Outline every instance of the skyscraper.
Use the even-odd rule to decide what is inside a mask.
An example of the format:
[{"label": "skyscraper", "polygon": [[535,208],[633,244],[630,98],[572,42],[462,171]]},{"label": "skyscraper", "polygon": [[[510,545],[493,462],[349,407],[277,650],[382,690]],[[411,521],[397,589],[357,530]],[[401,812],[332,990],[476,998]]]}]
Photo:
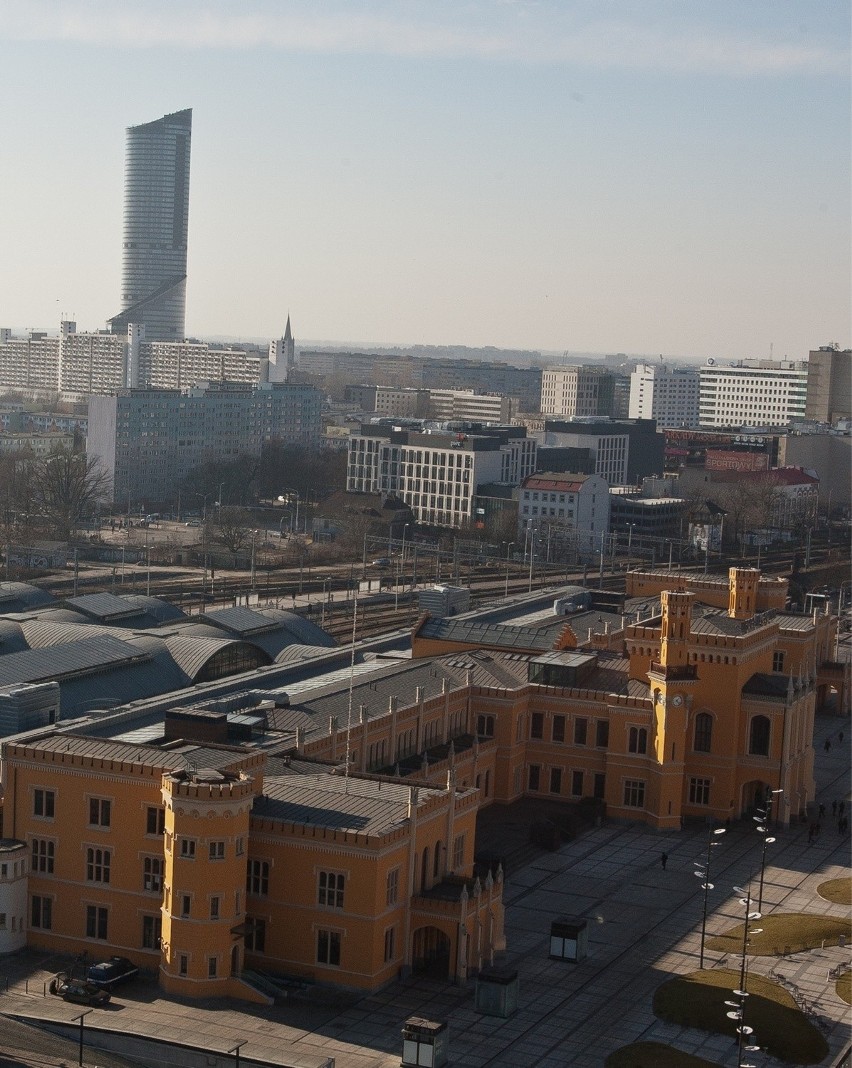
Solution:
[{"label": "skyscraper", "polygon": [[144,324],[146,340],[180,341],[185,337],[185,301],[192,110],[186,109],[145,124],[128,128],[126,148],[122,287],[121,297],[122,311],[108,322],[113,333],[126,333],[129,324]]}]

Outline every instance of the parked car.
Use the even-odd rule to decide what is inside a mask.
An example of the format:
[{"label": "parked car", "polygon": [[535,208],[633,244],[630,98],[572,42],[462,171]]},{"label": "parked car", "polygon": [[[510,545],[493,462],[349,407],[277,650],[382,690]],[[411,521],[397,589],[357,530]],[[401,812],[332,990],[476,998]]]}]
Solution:
[{"label": "parked car", "polygon": [[185,526],[188,527],[201,527],[201,522],[196,519],[193,519],[186,521]]},{"label": "parked car", "polygon": [[71,978],[65,974],[61,973],[50,981],[49,988],[50,993],[61,997],[67,1001],[92,1007],[105,1006],[111,999],[110,992],[84,980]]},{"label": "parked car", "polygon": [[119,956],[113,956],[107,960],[93,964],[88,968],[87,977],[88,983],[101,989],[112,990],[115,986],[130,980],[138,975],[139,969],[127,958]]},{"label": "parked car", "polygon": [[372,560],[372,566],[381,568],[390,566],[391,562],[390,558],[386,557],[380,557]]}]

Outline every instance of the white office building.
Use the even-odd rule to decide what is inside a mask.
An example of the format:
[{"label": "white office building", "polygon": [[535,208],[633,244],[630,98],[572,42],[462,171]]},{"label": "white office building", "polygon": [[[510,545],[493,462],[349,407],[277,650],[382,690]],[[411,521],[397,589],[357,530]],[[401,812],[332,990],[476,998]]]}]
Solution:
[{"label": "white office building", "polygon": [[699,419],[700,376],[697,369],[685,368],[671,368],[663,364],[641,363],[635,368],[630,377],[629,418],[655,419],[659,429],[674,427],[697,427]]},{"label": "white office building", "polygon": [[542,374],[541,397],[541,411],[543,415],[553,415],[570,419],[612,415],[614,381],[612,373],[599,368],[572,366],[570,367],[543,369]]},{"label": "white office building", "polygon": [[808,376],[808,365],[806,361],[743,361],[732,365],[720,366],[709,360],[700,370],[700,392],[699,415],[701,428],[755,426],[784,426],[805,418]]}]

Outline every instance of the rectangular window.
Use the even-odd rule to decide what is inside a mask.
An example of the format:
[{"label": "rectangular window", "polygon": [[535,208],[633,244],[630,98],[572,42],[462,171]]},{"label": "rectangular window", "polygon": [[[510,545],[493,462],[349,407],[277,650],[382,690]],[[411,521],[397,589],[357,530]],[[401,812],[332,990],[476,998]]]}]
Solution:
[{"label": "rectangular window", "polygon": [[530,728],[530,737],[533,739],[543,739],[543,726],[544,718],[543,713],[537,712],[533,712],[531,715]]},{"label": "rectangular window", "polygon": [[107,849],[95,848],[88,848],[86,854],[86,881],[109,884],[110,880],[111,851]]},{"label": "rectangular window", "polygon": [[196,841],[193,839],[182,838],[180,842],[180,855],[182,859],[194,859],[196,855]]},{"label": "rectangular window", "polygon": [[51,874],[54,872],[55,844],[53,841],[41,839],[32,839],[32,871]]},{"label": "rectangular window", "polygon": [[532,791],[537,791],[540,787],[540,766],[536,765],[530,765],[528,771],[528,789]]},{"label": "rectangular window", "polygon": [[225,857],[225,841],[211,841],[209,844],[209,858],[211,861],[218,860],[223,860]]},{"label": "rectangular window", "polygon": [[783,650],[776,650],[773,654],[773,672],[782,672],[784,669],[784,663],[785,655]]},{"label": "rectangular window", "polygon": [[324,930],[317,930],[317,963],[335,966],[340,966],[341,948],[341,937],[339,932]]},{"label": "rectangular window", "polygon": [[577,717],[574,722],[574,745],[587,745],[588,720],[584,717]]},{"label": "rectangular window", "polygon": [[215,896],[210,899],[210,920],[218,920],[220,917],[220,897]]},{"label": "rectangular window", "polygon": [[245,925],[245,935],[244,937],[245,947],[247,951],[260,953],[265,951],[265,920],[251,917],[247,917]]},{"label": "rectangular window", "polygon": [[161,916],[148,915],[142,917],[142,949],[158,950],[160,948],[161,940],[162,923]]},{"label": "rectangular window", "polygon": [[564,742],[565,738],[565,715],[556,715],[553,717],[552,732],[552,742]]},{"label": "rectangular window", "polygon": [[164,809],[156,807],[148,807],[146,811],[146,834],[153,835],[163,835],[165,828],[165,814]]},{"label": "rectangular window", "polygon": [[33,813],[36,817],[49,819],[53,819],[55,815],[55,792],[51,790],[39,789],[35,789],[33,793]]},{"label": "rectangular window", "polygon": [[239,856],[244,854],[244,837],[237,837],[235,845],[235,853]]},{"label": "rectangular window", "polygon": [[318,905],[336,908],[343,908],[344,900],[344,874],[329,872],[320,872],[318,879]]},{"label": "rectangular window", "polygon": [[596,720],[596,747],[601,748],[607,748],[609,739],[609,720]]},{"label": "rectangular window", "polygon": [[181,895],[181,907],[180,912],[181,918],[188,918],[191,914],[191,896],[187,894]]},{"label": "rectangular window", "polygon": [[179,957],[179,974],[182,976],[186,976],[188,973],[188,956],[185,954],[181,954]]},{"label": "rectangular window", "polygon": [[465,841],[465,835],[462,834],[455,837],[453,848],[453,870],[456,871],[464,867]]},{"label": "rectangular window", "polygon": [[258,895],[268,895],[269,871],[269,862],[258,860],[250,860],[247,865],[247,881],[246,888],[248,893]]},{"label": "rectangular window", "polygon": [[562,772],[562,768],[551,768],[550,775],[550,792],[558,794],[561,793]]},{"label": "rectangular window", "polygon": [[31,927],[46,930],[52,929],[52,898],[43,896],[33,895],[31,901]]},{"label": "rectangular window", "polygon": [[143,890],[150,892],[160,892],[162,888],[162,869],[163,863],[161,858],[157,857],[143,857]]},{"label": "rectangular window", "polygon": [[645,797],[645,782],[641,780],[625,780],[624,785],[624,805],[628,807],[640,808],[644,807]]},{"label": "rectangular window", "polygon": [[217,974],[218,962],[216,957],[209,957],[208,960],[208,978],[216,978]]},{"label": "rectangular window", "polygon": [[86,909],[86,937],[101,940],[107,940],[108,936],[108,910],[106,907],[89,905]]},{"label": "rectangular window", "polygon": [[702,805],[709,805],[710,801],[710,790],[711,780],[704,778],[691,778],[689,782],[689,802],[693,804]]},{"label": "rectangular window", "polygon": [[89,825],[106,828],[110,827],[111,817],[111,800],[102,798],[89,798]]},{"label": "rectangular window", "polygon": [[583,796],[584,772],[581,770],[576,770],[572,772],[571,787],[572,796]]},{"label": "rectangular window", "polygon": [[395,928],[392,927],[385,930],[384,937],[384,962],[387,963],[393,961],[395,954]]},{"label": "rectangular window", "polygon": [[397,903],[398,898],[399,876],[400,869],[397,867],[388,872],[386,878],[386,905],[391,906]]}]

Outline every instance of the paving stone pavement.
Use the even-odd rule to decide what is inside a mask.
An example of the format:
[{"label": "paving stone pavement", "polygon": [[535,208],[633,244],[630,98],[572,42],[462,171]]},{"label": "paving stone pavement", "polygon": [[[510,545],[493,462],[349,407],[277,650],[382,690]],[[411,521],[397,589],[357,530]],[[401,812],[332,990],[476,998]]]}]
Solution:
[{"label": "paving stone pavement", "polygon": [[[113,1031],[190,1043],[221,1054],[243,1040],[241,1058],[276,1065],[317,1068],[333,1056],[336,1068],[396,1068],[400,1062],[402,1024],[411,1014],[449,1021],[451,1065],[455,1068],[600,1068],[608,1054],[633,1041],[662,1041],[720,1066],[737,1065],[735,1039],[663,1023],[652,1012],[653,991],[666,979],[698,968],[703,893],[693,874],[693,860],[706,855],[707,835],[702,829],[656,834],[639,827],[609,824],[538,858],[505,880],[507,963],[519,970],[519,1010],[508,1021],[480,1014],[475,1010],[473,982],[463,987],[415,977],[376,994],[322,1005],[292,1003],[265,1009],[218,1001],[188,1003],[162,997],[153,983],[122,992],[110,1009],[86,1020]],[[829,817],[817,842],[807,845],[807,822],[779,830],[767,854],[762,910],[807,911],[849,918],[851,909],[824,901],[815,891],[822,881],[850,874],[850,836],[839,834]],[[836,996],[831,970],[850,961],[850,948],[828,947],[782,958],[750,958],[751,973],[773,974],[792,984],[825,1034],[831,1053],[825,1064],[835,1064],[850,1043],[849,1007]],[[749,879],[755,891],[760,860],[759,838],[750,819],[731,827],[714,852],[707,929],[708,939],[741,921],[743,908],[733,887]],[[0,963],[0,992],[4,974],[10,986],[0,997],[0,1012],[34,1020],[70,1021],[81,1010],[42,993],[43,983],[56,969],[56,961],[31,950]],[[842,719],[819,719],[816,727],[817,803],[850,798],[850,750],[836,741]],[[576,965],[548,959],[550,922],[561,917],[585,917],[589,932],[588,957]],[[705,950],[705,967],[739,967],[739,958]],[[779,1063],[761,1052],[751,1058],[758,1068],[775,1068]],[[669,853],[666,871],[660,865],[661,851]],[[835,743],[827,754],[823,742],[830,736]]]}]

